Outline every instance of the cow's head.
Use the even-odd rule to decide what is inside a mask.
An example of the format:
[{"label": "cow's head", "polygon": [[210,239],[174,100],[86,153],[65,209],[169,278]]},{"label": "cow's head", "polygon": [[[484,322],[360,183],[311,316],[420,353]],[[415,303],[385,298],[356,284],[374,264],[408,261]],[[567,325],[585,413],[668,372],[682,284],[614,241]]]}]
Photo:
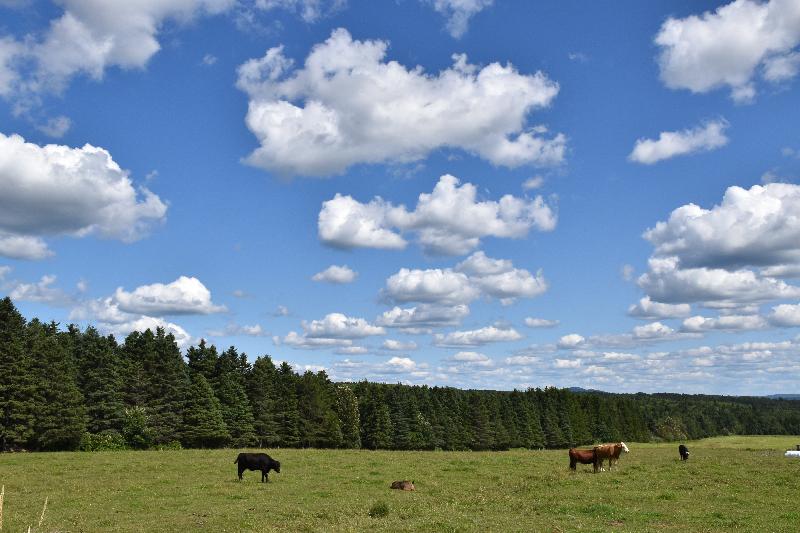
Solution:
[{"label": "cow's head", "polygon": [[280,462],[278,461],[273,461],[273,468],[275,472],[280,473]]},{"label": "cow's head", "polygon": [[624,442],[622,442],[620,443],[624,452],[627,453],[629,452],[629,449]]}]

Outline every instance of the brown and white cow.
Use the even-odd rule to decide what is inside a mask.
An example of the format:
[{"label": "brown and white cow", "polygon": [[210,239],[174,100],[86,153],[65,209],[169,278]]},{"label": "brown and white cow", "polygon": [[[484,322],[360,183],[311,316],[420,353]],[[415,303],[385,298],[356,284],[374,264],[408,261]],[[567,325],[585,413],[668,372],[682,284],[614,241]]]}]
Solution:
[{"label": "brown and white cow", "polygon": [[608,459],[609,465],[609,471],[611,470],[613,465],[619,458],[622,452],[628,453],[629,449],[624,442],[618,442],[620,443],[605,444],[594,447],[594,451],[596,452],[596,459],[601,471],[603,471],[603,464],[604,460]]}]

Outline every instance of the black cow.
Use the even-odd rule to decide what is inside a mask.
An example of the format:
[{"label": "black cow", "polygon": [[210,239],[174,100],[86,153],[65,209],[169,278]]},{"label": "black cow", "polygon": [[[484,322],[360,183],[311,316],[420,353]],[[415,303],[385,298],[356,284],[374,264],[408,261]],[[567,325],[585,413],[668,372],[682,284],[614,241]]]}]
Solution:
[{"label": "black cow", "polygon": [[262,474],[262,482],[268,482],[268,473],[271,469],[280,474],[280,462],[272,459],[269,455],[262,453],[240,453],[234,463],[238,463],[238,476],[241,481],[244,470],[260,470]]},{"label": "black cow", "polygon": [[681,460],[687,460],[689,456],[689,451],[687,447],[685,445],[681,444],[680,446],[679,444],[679,455],[680,453]]}]

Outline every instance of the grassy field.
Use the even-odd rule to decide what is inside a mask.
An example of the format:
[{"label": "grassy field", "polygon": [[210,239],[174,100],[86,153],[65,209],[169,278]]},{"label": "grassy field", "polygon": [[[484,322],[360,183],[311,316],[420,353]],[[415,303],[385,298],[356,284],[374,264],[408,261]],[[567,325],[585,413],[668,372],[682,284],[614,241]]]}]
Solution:
[{"label": "grassy field", "polygon": [[[0,455],[0,484],[6,485],[2,532],[21,532],[31,525],[34,531],[382,531],[759,531],[800,532],[800,460],[785,459],[782,452],[800,442],[800,437],[725,437],[687,443],[692,454],[689,462],[679,462],[676,444],[629,444],[632,453],[622,457],[615,471],[591,474],[591,466],[580,466],[576,474],[568,470],[567,451],[451,452],[385,452],[333,450],[269,450],[282,464],[282,474],[270,473],[270,484],[260,484],[260,472],[246,472],[243,483],[236,478],[236,450],[9,454]],[[390,491],[391,480],[414,479],[416,492]],[[42,526],[37,527],[45,497],[49,498]]]}]

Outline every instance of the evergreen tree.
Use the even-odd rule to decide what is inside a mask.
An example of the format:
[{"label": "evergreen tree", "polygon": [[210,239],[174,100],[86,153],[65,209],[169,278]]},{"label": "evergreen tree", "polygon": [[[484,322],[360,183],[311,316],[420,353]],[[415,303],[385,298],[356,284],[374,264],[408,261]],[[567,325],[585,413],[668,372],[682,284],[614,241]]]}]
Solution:
[{"label": "evergreen tree", "polygon": [[87,410],[87,430],[92,433],[112,431],[121,432],[123,424],[125,407],[122,394],[122,380],[120,374],[121,366],[113,337],[101,337],[93,327],[88,327],[85,331],[71,342],[78,365],[78,385],[84,397]]},{"label": "evergreen tree", "polygon": [[335,412],[334,399],[332,393],[332,385],[323,370],[316,374],[307,370],[298,381],[298,406],[300,414],[301,429],[300,436],[302,447],[339,447],[343,439],[339,420]]},{"label": "evergreen tree", "polygon": [[0,451],[25,447],[34,436],[33,423],[36,406],[34,402],[35,385],[32,373],[33,364],[25,345],[26,333],[26,321],[15,307],[10,298],[6,297],[0,300]]},{"label": "evergreen tree", "polygon": [[295,382],[297,378],[288,363],[283,362],[278,369],[277,375],[278,381],[276,409],[279,426],[280,445],[286,447],[298,447],[300,444],[300,415],[298,407],[298,401]]},{"label": "evergreen tree", "polygon": [[86,418],[83,398],[76,382],[76,369],[70,353],[59,342],[57,324],[52,323],[45,325],[35,319],[28,323],[26,349],[34,361],[34,373],[36,381],[35,395],[36,409],[34,420],[35,446],[42,450],[69,450],[76,449],[86,428]]},{"label": "evergreen tree", "polygon": [[201,372],[191,372],[191,382],[184,417],[183,443],[188,447],[201,448],[210,447],[210,448],[223,446],[229,442],[231,438],[223,418],[223,414],[219,402],[215,396],[210,385]]},{"label": "evergreen tree", "polygon": [[187,358],[190,371],[203,375],[208,382],[212,382],[216,376],[217,361],[219,357],[215,345],[207,346],[205,339],[202,339],[197,347],[193,346],[187,350]]},{"label": "evergreen tree", "polygon": [[247,385],[247,393],[253,412],[253,425],[255,433],[255,437],[259,447],[272,447],[280,444],[279,421],[279,413],[277,409],[277,372],[273,362],[269,356],[264,356],[256,359],[248,376]]},{"label": "evergreen tree", "polygon": [[247,395],[243,386],[233,374],[227,373],[217,378],[216,395],[221,406],[221,410],[231,438],[231,444],[235,447],[247,447],[256,442],[253,415]]}]

